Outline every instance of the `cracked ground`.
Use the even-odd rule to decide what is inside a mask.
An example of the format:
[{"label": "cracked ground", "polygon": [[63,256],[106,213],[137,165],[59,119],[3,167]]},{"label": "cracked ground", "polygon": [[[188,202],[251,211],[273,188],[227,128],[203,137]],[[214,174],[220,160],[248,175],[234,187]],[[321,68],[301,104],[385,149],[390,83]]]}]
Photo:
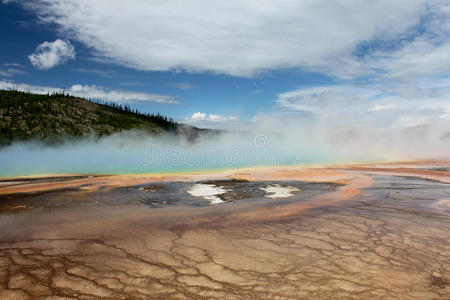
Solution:
[{"label": "cracked ground", "polygon": [[[55,190],[75,203],[78,192],[84,205],[42,206],[27,207],[32,201],[37,201],[46,195],[21,194],[7,198],[4,194],[0,201],[11,201],[0,211],[0,299],[450,299],[450,185],[446,177],[440,173],[391,172],[355,169],[341,170],[349,179],[315,193],[299,193],[287,199],[253,199],[208,206],[170,205],[156,208],[140,203],[106,202],[103,206],[100,196],[84,190]],[[85,197],[95,197],[95,203],[85,202]],[[438,175],[444,176],[444,180],[437,180]],[[250,175],[240,174],[240,179]]]}]

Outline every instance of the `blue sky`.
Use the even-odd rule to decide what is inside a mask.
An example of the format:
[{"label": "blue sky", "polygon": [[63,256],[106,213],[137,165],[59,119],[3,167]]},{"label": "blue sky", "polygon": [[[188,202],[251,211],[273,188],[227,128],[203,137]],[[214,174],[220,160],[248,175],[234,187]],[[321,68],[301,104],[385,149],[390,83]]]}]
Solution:
[{"label": "blue sky", "polygon": [[105,100],[123,102],[147,112],[161,112],[180,121],[203,127],[237,128],[263,120],[276,118],[280,120],[325,119],[338,123],[343,121],[387,128],[437,124],[444,133],[448,130],[450,111],[450,7],[447,1],[373,1],[369,3],[333,1],[207,1],[91,1],[85,0],[25,1],[3,0],[0,6],[0,31],[2,42],[0,49],[0,88],[13,88],[41,92],[62,88],[72,93]]}]

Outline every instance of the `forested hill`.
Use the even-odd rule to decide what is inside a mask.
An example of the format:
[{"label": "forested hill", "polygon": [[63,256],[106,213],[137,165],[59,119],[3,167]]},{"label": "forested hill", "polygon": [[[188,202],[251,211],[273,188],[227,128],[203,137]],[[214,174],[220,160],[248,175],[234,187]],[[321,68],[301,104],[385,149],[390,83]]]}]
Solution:
[{"label": "forested hill", "polygon": [[80,98],[62,94],[44,95],[14,91],[0,90],[0,146],[5,146],[14,141],[38,138],[47,143],[55,143],[69,137],[80,137],[94,134],[98,136],[110,135],[116,132],[133,129],[140,129],[156,135],[166,132],[176,132],[186,135],[188,139],[193,139],[204,130],[180,124],[168,117],[157,114],[150,114],[142,113],[125,106],[113,103],[99,103]]}]

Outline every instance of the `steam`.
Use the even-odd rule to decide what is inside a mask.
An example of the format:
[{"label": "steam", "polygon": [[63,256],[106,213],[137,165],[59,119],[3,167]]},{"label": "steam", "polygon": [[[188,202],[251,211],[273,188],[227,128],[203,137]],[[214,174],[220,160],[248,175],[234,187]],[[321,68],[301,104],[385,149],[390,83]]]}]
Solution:
[{"label": "steam", "polygon": [[101,138],[89,137],[78,140],[68,140],[62,144],[51,146],[45,145],[38,141],[18,142],[0,149],[0,176],[19,176],[37,174],[116,174],[199,171],[244,167],[283,165],[303,165],[344,163],[378,161],[391,161],[438,158],[446,158],[450,144],[450,131],[446,131],[448,124],[443,124],[438,120],[434,123],[395,129],[375,128],[361,124],[352,124],[303,120],[290,120],[273,116],[262,118],[246,131],[236,131],[202,135],[193,143],[180,134],[167,134],[155,136],[139,131],[128,131]]}]

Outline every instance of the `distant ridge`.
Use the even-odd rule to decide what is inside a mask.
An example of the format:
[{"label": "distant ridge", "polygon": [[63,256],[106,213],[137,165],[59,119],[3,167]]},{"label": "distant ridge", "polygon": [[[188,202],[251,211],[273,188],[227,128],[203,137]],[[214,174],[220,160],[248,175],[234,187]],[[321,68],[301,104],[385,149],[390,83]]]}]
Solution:
[{"label": "distant ridge", "polygon": [[60,142],[68,138],[78,138],[90,135],[105,136],[118,132],[134,129],[139,129],[154,135],[171,132],[185,136],[189,140],[194,140],[202,133],[211,133],[211,130],[198,128],[178,123],[171,118],[158,114],[146,114],[132,109],[128,106],[115,103],[104,103],[85,99],[64,94],[50,94],[46,95],[7,90],[0,90],[0,146],[10,145],[14,141],[21,141],[35,139],[51,144]]}]

